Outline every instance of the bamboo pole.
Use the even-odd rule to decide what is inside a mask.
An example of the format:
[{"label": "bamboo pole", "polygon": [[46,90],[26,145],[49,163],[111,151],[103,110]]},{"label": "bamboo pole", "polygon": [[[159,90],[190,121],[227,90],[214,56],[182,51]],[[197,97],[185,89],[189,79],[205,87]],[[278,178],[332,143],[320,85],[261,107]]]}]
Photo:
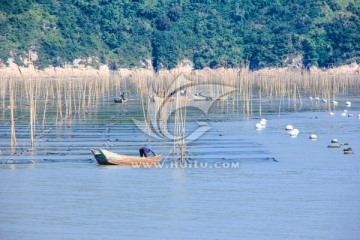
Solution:
[{"label": "bamboo pole", "polygon": [[11,123],[11,155],[14,155],[15,153],[15,149],[17,145],[16,133],[15,126],[15,118],[14,114],[15,102],[14,84],[14,83],[12,80],[9,84],[10,102]]},{"label": "bamboo pole", "polygon": [[44,107],[43,115],[42,126],[42,133],[44,133],[45,128],[46,114],[48,102],[49,94],[49,87],[48,89],[49,84],[46,80],[45,83],[46,85],[45,90],[46,88]]},{"label": "bamboo pole", "polygon": [[35,135],[35,126],[34,128],[35,123],[34,120],[36,119],[34,115],[35,115],[35,111],[34,92],[33,80],[30,76],[29,81],[29,86],[30,104],[30,144],[32,149],[35,148],[35,143],[34,139]]}]

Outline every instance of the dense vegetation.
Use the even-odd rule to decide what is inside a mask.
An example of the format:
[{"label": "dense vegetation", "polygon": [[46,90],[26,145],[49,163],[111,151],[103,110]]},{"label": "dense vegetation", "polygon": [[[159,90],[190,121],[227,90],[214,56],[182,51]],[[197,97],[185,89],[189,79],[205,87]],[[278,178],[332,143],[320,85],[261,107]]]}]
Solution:
[{"label": "dense vegetation", "polygon": [[184,59],[192,60],[196,69],[202,68],[233,67],[249,65],[251,69],[273,66],[285,66],[297,58],[305,68],[312,66],[328,67],[360,61],[360,0],[354,0],[188,0],[71,0],[0,0],[0,58],[4,64],[11,56],[20,66],[31,52],[36,52],[39,58],[33,63],[40,68],[70,64],[76,59],[94,59],[84,64],[107,63],[113,70],[122,67],[141,67],[151,63],[156,70],[163,68],[171,69]]}]

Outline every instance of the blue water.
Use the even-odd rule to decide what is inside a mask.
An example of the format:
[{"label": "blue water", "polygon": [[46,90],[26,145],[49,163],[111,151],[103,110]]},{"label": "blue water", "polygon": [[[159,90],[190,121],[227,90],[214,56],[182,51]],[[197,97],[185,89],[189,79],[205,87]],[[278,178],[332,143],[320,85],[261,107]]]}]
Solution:
[{"label": "blue water", "polygon": [[[0,240],[30,239],[198,239],[360,239],[360,141],[360,120],[355,117],[341,117],[339,111],[332,117],[325,112],[307,112],[283,115],[279,119],[277,115],[269,115],[266,128],[260,131],[255,130],[256,120],[243,121],[211,122],[212,129],[201,138],[190,145],[189,150],[196,161],[210,163],[199,167],[176,168],[168,162],[157,168],[138,168],[111,166],[99,166],[93,161],[59,161],[37,164],[0,164]],[[330,149],[326,147],[333,138],[338,138],[341,143],[348,142],[356,154],[344,155],[341,149]],[[288,123],[300,129],[300,134],[293,139],[283,130]],[[307,138],[311,133],[318,134],[318,140],[312,141]],[[213,162],[228,163],[216,166]],[[233,167],[229,163],[240,163]],[[257,149],[252,153],[246,151]]]}]

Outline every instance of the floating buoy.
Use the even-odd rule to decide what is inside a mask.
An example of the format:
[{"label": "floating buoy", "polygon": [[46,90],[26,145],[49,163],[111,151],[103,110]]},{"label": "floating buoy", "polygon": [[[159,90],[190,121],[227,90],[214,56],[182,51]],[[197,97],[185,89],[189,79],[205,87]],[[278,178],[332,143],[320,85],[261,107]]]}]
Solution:
[{"label": "floating buoy", "polygon": [[313,134],[312,133],[309,137],[309,139],[314,140],[318,139],[317,138],[317,135]]},{"label": "floating buoy", "polygon": [[261,125],[264,126],[266,125],[267,121],[266,119],[261,119],[260,122]]},{"label": "floating buoy", "polygon": [[299,134],[299,130],[298,129],[294,129],[290,131],[290,135],[293,137],[295,137]]},{"label": "floating buoy", "polygon": [[330,143],[332,144],[328,145],[328,148],[340,148],[340,144],[338,143]]},{"label": "floating buoy", "polygon": [[351,147],[350,149],[344,150],[344,154],[353,154]]},{"label": "floating buoy", "polygon": [[352,149],[349,145],[348,143],[344,143],[344,150],[343,148],[344,154],[353,154]]},{"label": "floating buoy", "polygon": [[292,125],[286,125],[286,128],[284,128],[288,131],[290,131],[294,129]]},{"label": "floating buoy", "polygon": [[351,102],[349,101],[347,101],[346,104],[347,107],[350,107],[351,106]]},{"label": "floating buoy", "polygon": [[335,138],[331,140],[331,144],[327,146],[329,147],[327,148],[340,148],[340,144],[339,144],[337,139]]}]

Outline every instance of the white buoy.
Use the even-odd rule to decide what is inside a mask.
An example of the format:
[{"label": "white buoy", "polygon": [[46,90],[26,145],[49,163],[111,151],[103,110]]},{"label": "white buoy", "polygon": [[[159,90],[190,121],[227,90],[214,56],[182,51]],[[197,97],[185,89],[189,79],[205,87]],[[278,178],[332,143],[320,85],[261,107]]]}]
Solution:
[{"label": "white buoy", "polygon": [[299,130],[295,128],[296,129],[291,130],[290,132],[290,136],[295,137],[299,134]]},{"label": "white buoy", "polygon": [[317,138],[317,135],[313,134],[312,133],[309,137],[309,139],[314,140],[318,139]]},{"label": "white buoy", "polygon": [[267,121],[266,119],[261,119],[260,122],[261,125],[264,126],[266,125]]},{"label": "white buoy", "polygon": [[346,104],[347,107],[351,107],[351,102],[349,101],[347,101]]},{"label": "white buoy", "polygon": [[284,128],[288,131],[290,131],[294,129],[292,125],[286,125],[286,128]]}]

